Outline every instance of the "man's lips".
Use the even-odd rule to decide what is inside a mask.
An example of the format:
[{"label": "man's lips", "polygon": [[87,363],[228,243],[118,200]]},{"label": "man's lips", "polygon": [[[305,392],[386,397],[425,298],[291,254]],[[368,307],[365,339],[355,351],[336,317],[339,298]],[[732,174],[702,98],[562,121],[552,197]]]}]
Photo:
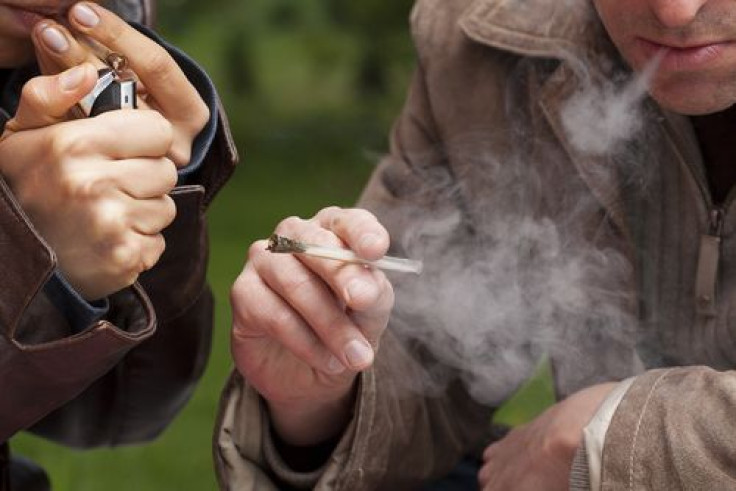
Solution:
[{"label": "man's lips", "polygon": [[727,48],[735,46],[732,41],[710,41],[680,45],[673,43],[663,43],[642,38],[637,38],[636,42],[637,46],[643,53],[648,61],[659,55],[662,57],[658,69],[668,71],[672,70],[683,71],[701,69],[714,62],[719,58]]},{"label": "man's lips", "polygon": [[48,17],[46,16],[32,11],[10,7],[10,9],[14,15],[17,21],[16,24],[19,28],[25,32],[30,33],[33,27],[40,21]]},{"label": "man's lips", "polygon": [[34,13],[45,16],[55,16],[68,10],[75,0],[64,0],[38,1],[34,2],[30,1],[17,1],[1,2],[6,6],[10,8]]}]

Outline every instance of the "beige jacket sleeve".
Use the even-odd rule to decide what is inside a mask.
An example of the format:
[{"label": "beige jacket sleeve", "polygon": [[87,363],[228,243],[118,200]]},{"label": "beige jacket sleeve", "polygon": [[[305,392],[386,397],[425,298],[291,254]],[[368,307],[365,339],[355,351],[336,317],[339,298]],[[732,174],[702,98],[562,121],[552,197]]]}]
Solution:
[{"label": "beige jacket sleeve", "polygon": [[648,371],[636,378],[617,408],[606,434],[602,458],[601,490],[640,489],[700,489],[717,490],[736,489],[736,453],[734,449],[736,393],[736,377],[734,372],[721,372],[705,367],[683,367]]},{"label": "beige jacket sleeve", "polygon": [[[489,411],[472,402],[459,385],[452,386],[440,397],[426,398],[408,393],[394,381],[401,376],[412,376],[407,372],[397,372],[398,367],[388,369],[381,361],[391,359],[393,364],[405,356],[387,351],[401,350],[395,341],[385,340],[376,368],[362,374],[354,417],[328,461],[318,472],[302,474],[291,471],[271,450],[268,417],[259,395],[236,374],[232,376],[223,396],[214,447],[216,467],[221,490],[246,491],[276,490],[278,481],[298,489],[359,491],[377,489],[411,489],[418,484],[447,473],[461,456],[485,438],[484,428],[488,427]],[[405,357],[402,367],[412,371],[414,362]]]}]

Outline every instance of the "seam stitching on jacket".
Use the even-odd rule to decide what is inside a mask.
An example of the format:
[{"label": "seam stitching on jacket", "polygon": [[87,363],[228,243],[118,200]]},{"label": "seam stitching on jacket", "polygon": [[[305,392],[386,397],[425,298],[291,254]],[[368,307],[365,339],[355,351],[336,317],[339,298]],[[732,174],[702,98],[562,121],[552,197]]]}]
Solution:
[{"label": "seam stitching on jacket", "polygon": [[[569,51],[573,52],[577,46],[568,39],[556,37],[545,38],[534,34],[513,30],[494,24],[482,24],[474,20],[469,19],[461,21],[468,29],[465,34],[475,41],[486,46],[490,46],[500,50],[523,54],[534,57],[547,57],[559,59],[564,59],[565,51]],[[517,38],[518,40],[530,44],[523,46],[519,43],[515,44],[493,39],[495,34],[499,34]],[[558,43],[564,50],[553,50],[540,47],[543,43],[546,45],[550,43]],[[475,35],[469,28],[475,27],[484,37]]]},{"label": "seam stitching on jacket", "polygon": [[[48,247],[32,229],[33,225],[25,217],[19,205],[11,196],[11,191],[4,180],[0,185],[0,194],[5,208],[9,210],[13,219],[22,226],[21,233],[37,242],[40,242],[43,247]],[[43,280],[41,280],[34,285],[31,293],[24,298],[23,304],[21,310],[17,313],[18,315],[11,319],[11,324],[6,332],[8,339],[17,344],[14,340],[16,331],[23,315],[31,301],[37,295],[43,284]],[[49,272],[44,278],[48,277]]]},{"label": "seam stitching on jacket", "polygon": [[667,370],[659,376],[650,389],[642,407],[641,413],[637,421],[637,422],[632,440],[632,444],[629,459],[629,485],[628,489],[633,489],[634,469],[634,454],[639,431],[649,403],[653,394],[661,380],[667,375],[668,375],[671,370]]}]

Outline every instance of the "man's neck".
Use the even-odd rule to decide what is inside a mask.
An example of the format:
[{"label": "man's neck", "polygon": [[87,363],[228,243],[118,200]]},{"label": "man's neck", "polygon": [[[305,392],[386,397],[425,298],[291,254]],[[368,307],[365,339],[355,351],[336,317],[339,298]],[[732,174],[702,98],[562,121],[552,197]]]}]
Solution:
[{"label": "man's neck", "polygon": [[690,118],[702,153],[710,190],[714,203],[719,204],[723,203],[732,187],[736,184],[736,105],[728,109],[720,112],[702,116],[695,116]]}]

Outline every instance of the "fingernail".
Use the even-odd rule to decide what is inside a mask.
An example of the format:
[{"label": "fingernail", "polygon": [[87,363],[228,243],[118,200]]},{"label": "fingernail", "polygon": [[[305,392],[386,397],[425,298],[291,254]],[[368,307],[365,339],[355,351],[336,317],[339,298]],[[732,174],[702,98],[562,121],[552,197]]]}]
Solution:
[{"label": "fingernail", "polygon": [[371,284],[361,279],[354,279],[348,283],[347,288],[347,302],[350,303],[358,302],[373,294],[373,289]]},{"label": "fingernail", "polygon": [[100,19],[94,10],[88,6],[84,4],[78,4],[73,7],[72,11],[72,15],[76,21],[86,27],[95,27],[99,23]]},{"label": "fingernail", "polygon": [[328,373],[337,375],[345,371],[346,369],[344,365],[334,356],[330,356],[330,359],[328,360],[327,369]]},{"label": "fingernail", "polygon": [[76,66],[64,72],[60,76],[60,85],[63,91],[70,91],[78,87],[84,78],[85,72],[85,66]]},{"label": "fingernail", "polygon": [[50,26],[43,29],[40,34],[43,41],[46,46],[53,51],[58,53],[62,53],[69,49],[69,43],[64,35],[56,28]]},{"label": "fingernail", "polygon": [[348,343],[345,348],[345,355],[352,368],[359,369],[365,367],[371,363],[373,359],[373,352],[372,348],[363,342],[357,340],[353,340]]}]

